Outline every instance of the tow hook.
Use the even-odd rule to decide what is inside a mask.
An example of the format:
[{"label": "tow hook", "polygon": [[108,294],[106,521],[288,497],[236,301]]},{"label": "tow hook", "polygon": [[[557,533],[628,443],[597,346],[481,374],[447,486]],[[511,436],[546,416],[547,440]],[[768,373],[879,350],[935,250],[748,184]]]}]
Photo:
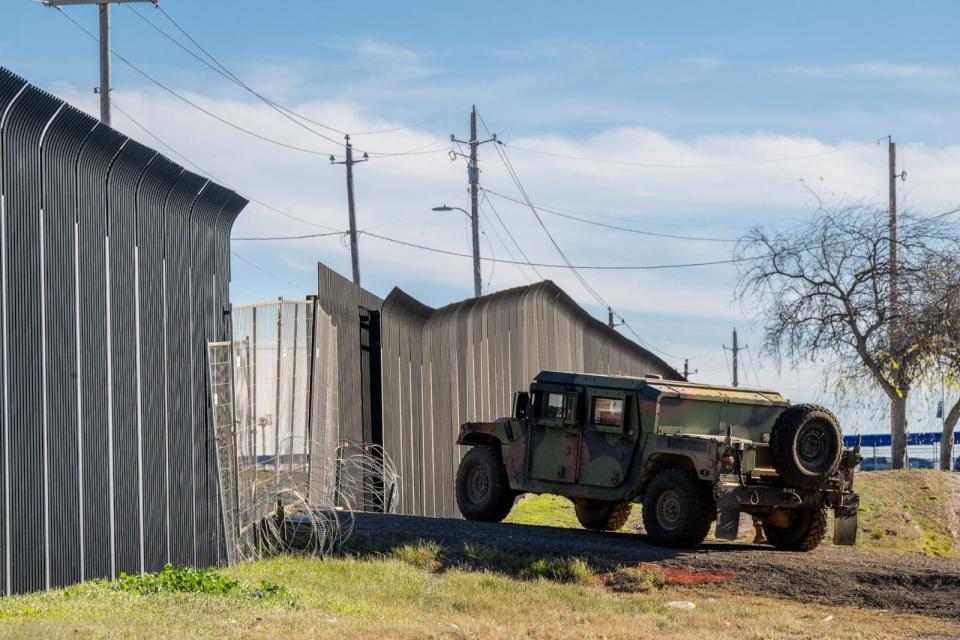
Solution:
[{"label": "tow hook", "polygon": [[794,505],[799,506],[802,502],[802,498],[797,494],[795,490],[791,489],[784,489],[784,495],[786,499]]}]

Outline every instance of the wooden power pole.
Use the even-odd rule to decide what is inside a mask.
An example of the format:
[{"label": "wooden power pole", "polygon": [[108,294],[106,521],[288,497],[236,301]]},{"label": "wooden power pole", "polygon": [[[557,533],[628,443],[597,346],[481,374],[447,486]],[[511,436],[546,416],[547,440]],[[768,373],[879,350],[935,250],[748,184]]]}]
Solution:
[{"label": "wooden power pole", "polygon": [[[470,136],[468,141],[458,140],[454,135],[450,135],[450,141],[469,145],[468,167],[468,181],[470,189],[471,209],[469,214],[471,221],[474,286],[475,297],[482,296],[482,277],[480,251],[479,208],[479,182],[478,149],[481,144],[497,140],[495,133],[488,139],[481,142],[478,138],[477,122],[478,114],[474,104],[470,113]],[[451,159],[455,159],[459,155],[464,155],[451,151]]]},{"label": "wooden power pole", "polygon": [[43,0],[43,4],[61,10],[62,6],[97,4],[99,11],[99,49],[100,71],[100,83],[96,90],[99,95],[100,103],[100,119],[103,125],[111,126],[111,85],[112,81],[111,64],[111,34],[110,5],[114,4],[136,2],[148,2],[152,4],[157,4],[157,0]]},{"label": "wooden power pole", "polygon": [[[897,189],[897,180],[906,178],[906,172],[898,173],[896,163],[896,143],[888,135],[889,221],[889,329],[890,357],[897,363],[901,358],[901,337],[899,333],[899,279]],[[904,381],[901,367],[893,366],[893,377],[897,390],[903,392],[902,396],[891,400],[891,455],[893,468],[904,468],[906,464],[907,427],[906,404],[906,391],[903,387]]]},{"label": "wooden power pole", "polygon": [[335,156],[331,155],[330,160],[331,164],[341,164],[346,166],[346,173],[349,225],[349,232],[351,256],[352,276],[354,284],[360,286],[361,282],[359,265],[358,242],[358,236],[355,205],[353,173],[353,165],[369,160],[368,153],[364,152],[361,160],[354,159],[352,146],[349,135],[345,135],[345,160],[337,161]]},{"label": "wooden power pole", "polygon": [[[734,327],[732,334],[732,346],[729,350],[732,352],[732,386],[737,387],[739,386],[739,354],[745,347],[739,347],[737,330]],[[723,349],[728,349],[725,345],[724,345]]]}]

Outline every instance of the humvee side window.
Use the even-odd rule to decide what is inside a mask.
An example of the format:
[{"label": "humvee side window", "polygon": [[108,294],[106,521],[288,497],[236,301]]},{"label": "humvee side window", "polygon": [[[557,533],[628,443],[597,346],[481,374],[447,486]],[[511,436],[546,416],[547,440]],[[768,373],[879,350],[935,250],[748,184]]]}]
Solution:
[{"label": "humvee side window", "polygon": [[550,392],[546,394],[546,398],[544,416],[546,418],[573,419],[574,415],[575,401],[576,395]]},{"label": "humvee side window", "polygon": [[591,411],[592,423],[598,425],[614,427],[621,427],[623,423],[623,411],[624,401],[621,397],[616,399],[612,398],[594,397]]}]

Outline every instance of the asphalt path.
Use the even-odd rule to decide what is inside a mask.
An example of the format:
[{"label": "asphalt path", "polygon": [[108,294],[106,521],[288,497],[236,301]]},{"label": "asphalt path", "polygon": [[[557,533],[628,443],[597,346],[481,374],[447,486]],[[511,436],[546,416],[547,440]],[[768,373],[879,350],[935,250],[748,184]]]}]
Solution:
[{"label": "asphalt path", "polygon": [[960,559],[932,558],[916,555],[868,553],[826,544],[809,553],[778,552],[769,546],[719,542],[709,542],[694,550],[675,550],[650,545],[642,534],[594,532],[586,530],[367,513],[357,513],[349,548],[380,548],[421,539],[434,541],[452,550],[461,549],[464,544],[488,546],[526,556],[579,556],[614,565],[645,562],[698,571],[733,573],[732,582],[753,591],[803,601],[919,613],[960,620]]}]

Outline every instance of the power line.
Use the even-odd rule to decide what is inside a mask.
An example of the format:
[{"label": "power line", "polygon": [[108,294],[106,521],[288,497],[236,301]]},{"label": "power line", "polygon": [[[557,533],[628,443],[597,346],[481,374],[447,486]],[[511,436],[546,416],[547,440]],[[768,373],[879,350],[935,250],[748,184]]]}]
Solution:
[{"label": "power line", "polygon": [[231,252],[232,255],[249,266],[279,281],[284,282],[292,286],[296,287],[300,286],[260,266],[235,252]]},{"label": "power line", "polygon": [[594,162],[604,164],[619,165],[658,169],[688,169],[727,168],[779,163],[808,159],[827,156],[862,147],[875,144],[875,139],[871,141],[818,153],[762,160],[746,161],[723,163],[675,163],[649,163],[633,161],[589,157],[543,151],[526,147],[511,145],[511,148],[530,153],[565,159]]},{"label": "power line", "polygon": [[[636,222],[635,216],[616,216],[603,214],[539,203],[534,203],[534,205],[542,210],[557,211],[569,214],[622,222]],[[658,220],[656,224],[660,227],[691,228],[712,229],[745,229],[749,227],[739,225],[713,225],[691,224],[678,224],[661,222]],[[502,194],[496,194],[507,199],[511,198]],[[666,215],[658,215],[658,219]]]},{"label": "power line", "polygon": [[[502,144],[496,143],[494,147],[520,193],[549,240],[575,277],[589,294],[602,306],[610,307],[603,298],[583,277],[573,265],[550,232],[540,216],[536,208],[532,206],[531,201],[517,174],[505,152],[501,148]],[[480,115],[480,120],[488,134],[491,135],[485,122]]]},{"label": "power line", "polygon": [[484,197],[483,203],[484,202],[489,205],[494,214],[504,231],[528,266],[532,269],[536,276],[542,280],[544,279],[542,275],[537,270],[528,257],[522,247],[515,238],[509,228],[504,222],[496,208],[488,198]]},{"label": "power line", "polygon": [[[647,231],[599,222],[579,217],[540,205],[531,204],[531,206],[542,212],[548,213],[565,218],[596,226],[647,236],[695,241],[713,242],[736,243],[735,239],[692,236]],[[488,192],[493,195],[518,204],[528,204],[520,200],[485,188],[484,191]]]},{"label": "power line", "polygon": [[[578,265],[563,263],[550,263],[509,260],[498,258],[496,262],[508,264],[527,265],[532,267],[608,271],[654,270],[708,266],[741,262],[748,258],[706,262],[666,264],[654,265]],[[369,231],[361,230],[360,234],[392,243],[435,253],[473,259],[471,254],[457,252],[381,235]],[[481,256],[481,260],[490,261],[494,259]]]},{"label": "power line", "polygon": [[294,240],[316,238],[320,237],[341,236],[349,232],[347,231],[337,231],[335,232],[330,232],[289,236],[264,236],[242,237],[237,237],[231,238],[231,241],[271,241]]},{"label": "power line", "polygon": [[[164,91],[197,110],[227,126],[262,141],[281,147],[307,154],[326,157],[332,155],[327,151],[310,148],[288,143],[259,133],[220,116],[183,95],[164,83],[155,78],[122,55],[111,49],[112,54],[134,71]],[[66,12],[58,8],[58,12],[89,37],[96,41],[97,37],[84,27]],[[413,150],[395,153],[377,152],[371,152],[379,157],[388,157],[404,155],[413,155]],[[299,123],[303,127],[325,139],[341,146],[343,144],[334,139],[319,133]],[[260,96],[277,110],[282,110],[267,99]],[[435,150],[422,153],[437,153],[444,150]]]},{"label": "power line", "polygon": [[[120,113],[157,142],[183,161],[196,169],[202,174],[226,186],[225,182],[178,151],[116,104],[115,99],[112,104],[113,109]],[[336,229],[307,220],[291,214],[242,192],[234,187],[235,192],[249,201],[259,205],[264,208],[283,216],[307,225],[339,233]]]},{"label": "power line", "polygon": [[[498,231],[496,224],[491,224],[490,227],[501,246],[506,252],[510,259],[515,261],[515,257],[513,253]],[[533,281],[522,266],[517,265],[517,269],[527,282],[532,283]],[[490,217],[484,206],[484,201],[481,201],[480,208],[481,212],[489,219]]]},{"label": "power line", "polygon": [[[272,144],[292,150],[313,155],[324,156],[330,156],[329,152],[316,149],[308,148],[286,143],[258,133],[219,116],[179,93],[170,87],[156,79],[116,51],[111,49],[112,54],[133,70],[163,90],[197,110],[218,121],[234,129],[253,137]],[[59,13],[65,17],[78,28],[91,38],[97,40],[96,36],[89,31],[62,9],[58,9]]]},{"label": "power line", "polygon": [[[542,220],[520,180],[518,175],[505,151],[501,147],[498,140],[494,147],[512,178],[518,190],[521,194],[526,204],[534,215],[544,232],[567,266],[588,293],[602,306],[606,307],[613,316],[614,309],[604,299],[589,283],[567,257]],[[621,315],[621,322],[634,336],[640,344],[648,348],[673,358],[679,357],[667,353],[642,340],[639,335],[627,322]],[[489,136],[489,130],[483,118],[479,116],[481,122]]]},{"label": "power line", "polygon": [[[208,58],[209,62],[190,49],[132,6],[126,5],[129,9],[169,41],[212,70],[256,97],[296,125],[328,141],[340,145],[339,141],[304,125],[303,121],[341,135],[349,135],[347,132],[314,120],[285,106],[255,90],[216,58],[180,25],[171,15],[158,5],[156,7],[172,25]],[[411,125],[371,131],[363,131],[353,135],[370,135],[410,129],[420,125]],[[414,152],[385,153],[367,150],[365,152],[384,157],[412,154]]]}]

